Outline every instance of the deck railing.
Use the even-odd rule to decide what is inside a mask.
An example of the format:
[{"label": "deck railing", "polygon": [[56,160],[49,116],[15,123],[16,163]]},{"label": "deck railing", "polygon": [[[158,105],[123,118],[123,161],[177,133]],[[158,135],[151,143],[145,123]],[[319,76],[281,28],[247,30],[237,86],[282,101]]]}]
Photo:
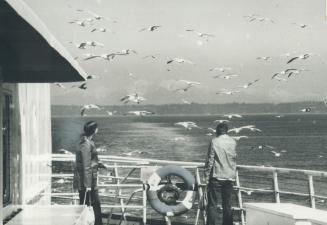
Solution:
[{"label": "deck railing", "polygon": [[[117,204],[103,204],[102,207],[110,209],[108,223],[115,209],[119,209],[123,219],[125,219],[126,209],[137,209],[142,210],[143,223],[146,224],[147,217],[146,190],[145,181],[140,178],[141,174],[140,170],[144,168],[167,165],[178,165],[192,171],[196,179],[197,185],[197,197],[195,203],[196,210],[195,225],[199,223],[201,215],[204,222],[206,221],[206,215],[201,203],[205,197],[206,186],[203,182],[203,171],[204,163],[165,160],[147,159],[142,159],[130,157],[110,156],[101,155],[100,158],[108,167],[112,174],[103,175],[99,174],[99,188],[114,188],[115,192],[100,193],[100,196],[117,199]],[[287,202],[289,199],[283,199],[281,195],[288,195],[308,198],[312,208],[316,208],[316,199],[323,203],[327,198],[327,193],[316,195],[314,179],[327,179],[327,172],[319,171],[257,166],[238,165],[235,186],[237,197],[237,206],[233,209],[239,212],[241,224],[245,225],[245,215],[243,207],[243,203],[248,200],[244,199],[243,193],[248,193],[247,197],[253,193],[273,195],[273,201],[277,203],[282,202]],[[295,178],[294,174],[301,175],[301,182],[305,182],[308,188],[301,188],[303,192],[293,191],[292,186],[296,187],[303,185],[303,183],[294,183],[287,189],[280,187],[282,183],[278,176],[288,174],[290,180]],[[71,199],[76,203],[78,198],[77,193],[51,193],[51,196],[56,198]],[[53,161],[61,161],[72,162],[75,158],[73,155],[53,154]],[[265,174],[260,177],[273,182],[262,184],[267,186],[257,185],[259,180],[255,174]],[[53,174],[52,176],[56,178],[68,177],[72,178],[73,174]],[[129,195],[123,194],[121,190],[134,188]],[[141,200],[141,204],[136,204],[130,205],[130,201],[135,200]],[[251,182],[246,181],[246,176],[250,177]],[[249,187],[248,184],[254,184],[254,187]],[[257,200],[253,198],[252,202]],[[323,180],[326,185],[327,181]],[[267,187],[269,183],[271,187]]]}]

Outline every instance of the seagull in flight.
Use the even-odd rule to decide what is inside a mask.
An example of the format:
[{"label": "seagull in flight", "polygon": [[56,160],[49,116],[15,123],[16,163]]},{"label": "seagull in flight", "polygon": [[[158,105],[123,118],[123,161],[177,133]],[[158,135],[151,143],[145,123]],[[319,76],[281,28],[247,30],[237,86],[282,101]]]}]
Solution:
[{"label": "seagull in flight", "polygon": [[216,92],[216,94],[220,94],[233,95],[236,93],[239,93],[241,91],[237,90],[232,91],[234,90],[229,90],[223,89],[223,90]]},{"label": "seagull in flight", "polygon": [[[94,28],[89,32],[93,32],[97,31],[102,32],[106,32],[107,30],[107,28]],[[110,30],[109,28],[109,32],[114,33]]]},{"label": "seagull in flight", "polygon": [[262,22],[269,22],[273,23],[275,22],[271,19],[266,17],[263,17],[257,14],[250,14],[252,15],[244,16],[244,17],[248,19],[249,22],[257,21]]},{"label": "seagull in flight", "polygon": [[246,139],[248,139],[248,136],[231,136],[232,138],[238,141],[243,138]]},{"label": "seagull in flight", "polygon": [[179,88],[175,90],[175,92],[178,91],[182,91],[186,92],[187,91],[192,87],[196,85],[200,85],[201,83],[193,81],[182,80],[178,80],[185,83],[186,83],[187,86],[183,88]]},{"label": "seagull in flight", "polygon": [[102,109],[98,106],[94,104],[85,104],[87,105],[83,105],[81,109],[81,116],[85,116],[85,111],[91,109],[95,109],[100,110]]},{"label": "seagull in flight", "polygon": [[307,28],[309,25],[308,24],[298,23],[291,23],[298,26],[301,28]]},{"label": "seagull in flight", "polygon": [[305,107],[307,108],[300,109],[300,111],[305,113],[306,112],[311,112],[314,107]]},{"label": "seagull in flight", "polygon": [[215,67],[208,70],[211,71],[219,71],[222,72],[229,71],[232,69],[229,67]]},{"label": "seagull in flight", "polygon": [[226,114],[222,116],[224,117],[228,117],[226,118],[232,119],[234,117],[238,118],[242,118],[242,115],[236,114]]},{"label": "seagull in flight", "polygon": [[276,157],[280,157],[281,155],[281,153],[280,152],[272,151],[271,151],[274,155]]},{"label": "seagull in flight", "polygon": [[111,59],[115,58],[114,57],[119,55],[124,56],[131,54],[131,53],[138,54],[137,51],[136,51],[132,49],[124,49],[120,51],[115,53],[109,54],[111,55]]},{"label": "seagull in flight", "polygon": [[86,90],[87,88],[87,83],[83,83],[80,85],[74,85],[70,87],[73,88],[78,87],[79,89]]},{"label": "seagull in flight", "polygon": [[212,78],[219,78],[228,79],[226,80],[231,79],[235,77],[237,77],[240,75],[234,74],[230,74],[226,75],[217,75]]},{"label": "seagull in flight", "polygon": [[133,151],[126,153],[122,153],[123,155],[132,156],[134,154],[142,154],[146,153],[146,152],[139,150],[133,150]]},{"label": "seagull in flight", "polygon": [[139,31],[139,32],[146,31],[147,31],[151,32],[156,30],[162,26],[159,25],[154,25],[149,27],[143,28],[140,30]]},{"label": "seagull in flight", "polygon": [[134,103],[140,104],[141,102],[147,100],[144,97],[140,96],[136,93],[132,94],[127,95],[120,99],[120,101],[121,101],[125,104],[127,104],[129,102],[136,102]]},{"label": "seagull in flight", "polygon": [[305,60],[309,58],[312,54],[308,53],[304,54],[302,54],[298,56],[294,57],[287,61],[287,64],[291,63],[296,60],[300,59]]},{"label": "seagull in flight", "polygon": [[254,125],[246,125],[248,126],[243,126],[236,128],[231,129],[227,132],[233,132],[238,133],[242,131],[243,130],[248,129],[252,131],[255,131],[253,129],[255,128],[256,129]]},{"label": "seagull in flight", "polygon": [[193,81],[182,80],[178,80],[185,83],[189,86],[200,85],[201,85],[201,83]]},{"label": "seagull in flight", "polygon": [[195,122],[178,122],[173,125],[180,126],[181,126],[189,130],[191,130],[193,128],[201,128],[197,126]]},{"label": "seagull in flight", "polygon": [[182,99],[182,102],[185,104],[192,104],[192,103],[184,99]]},{"label": "seagull in flight", "polygon": [[107,54],[107,53],[99,55],[95,55],[90,53],[86,54],[84,54],[85,56],[84,60],[86,60],[84,61],[96,58],[101,58],[109,61],[114,59],[115,55],[115,53],[113,53]]},{"label": "seagull in flight", "polygon": [[265,150],[266,148],[271,149],[275,149],[275,147],[268,145],[262,144],[264,145],[259,145],[258,148],[260,150]]},{"label": "seagull in flight", "polygon": [[259,79],[257,79],[253,81],[243,85],[237,87],[240,87],[246,89],[248,88],[255,83],[259,81]]},{"label": "seagull in flight", "polygon": [[71,41],[71,42],[68,43],[74,44],[77,48],[82,49],[86,49],[87,45],[88,46],[94,47],[99,46],[103,47],[104,45],[104,44],[94,41],[87,41],[79,43],[76,43]]},{"label": "seagull in flight", "polygon": [[126,113],[130,115],[143,116],[155,114],[154,112],[146,111],[129,111]]},{"label": "seagull in flight", "polygon": [[209,38],[210,37],[214,37],[214,35],[212,34],[199,32],[193,29],[187,29],[186,31],[190,32],[194,32],[198,37],[204,37]]},{"label": "seagull in flight", "polygon": [[299,70],[294,68],[290,68],[276,73],[270,78],[273,79],[277,76],[282,75],[287,75],[292,72],[295,71]]},{"label": "seagull in flight", "polygon": [[265,60],[266,61],[272,59],[272,57],[268,56],[259,56],[261,57],[257,57],[256,59],[261,60]]},{"label": "seagull in flight", "polygon": [[82,27],[84,27],[90,23],[92,21],[82,20],[74,20],[69,22],[70,24],[74,24],[74,23]]},{"label": "seagull in flight", "polygon": [[208,131],[215,133],[216,131],[216,129],[210,127],[206,129],[210,130]]},{"label": "seagull in flight", "polygon": [[160,54],[155,54],[157,55],[147,55],[141,58],[146,59],[148,58],[157,59],[157,56]]},{"label": "seagull in flight", "polygon": [[288,77],[291,77],[293,75],[297,75],[304,71],[309,71],[305,69],[294,69],[296,70],[292,70],[292,71],[288,73]]},{"label": "seagull in flight", "polygon": [[168,59],[167,64],[170,64],[174,62],[179,63],[186,63],[194,65],[195,64],[191,61],[186,59],[180,58],[175,58],[170,60],[169,61]]}]

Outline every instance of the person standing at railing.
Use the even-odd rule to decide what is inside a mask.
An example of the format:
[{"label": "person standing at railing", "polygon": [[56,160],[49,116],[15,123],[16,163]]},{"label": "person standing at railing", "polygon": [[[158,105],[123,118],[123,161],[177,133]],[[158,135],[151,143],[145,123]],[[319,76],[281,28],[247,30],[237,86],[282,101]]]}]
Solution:
[{"label": "person standing at railing", "polygon": [[80,205],[86,204],[89,205],[91,204],[93,208],[95,219],[95,225],[102,225],[101,207],[98,190],[97,183],[97,174],[99,168],[106,168],[106,166],[99,162],[98,156],[95,145],[93,139],[94,135],[96,135],[98,131],[98,127],[97,122],[91,121],[84,124],[84,132],[78,145],[76,153],[76,164],[74,176],[74,188],[78,189],[80,202],[79,201]]},{"label": "person standing at railing", "polygon": [[223,210],[223,225],[233,225],[233,216],[231,204],[231,198],[233,191],[233,185],[235,181],[236,175],[236,142],[233,138],[228,135],[228,127],[226,123],[221,123],[217,125],[216,132],[216,136],[210,141],[207,158],[205,166],[205,178],[208,185],[208,192],[207,225],[219,225],[218,204],[221,195],[221,202]]}]

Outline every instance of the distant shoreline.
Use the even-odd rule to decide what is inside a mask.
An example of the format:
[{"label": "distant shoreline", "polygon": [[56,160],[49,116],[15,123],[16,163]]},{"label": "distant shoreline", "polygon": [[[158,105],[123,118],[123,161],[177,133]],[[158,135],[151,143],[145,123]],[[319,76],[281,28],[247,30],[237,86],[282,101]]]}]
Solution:
[{"label": "distant shoreline", "polygon": [[[277,104],[263,103],[258,104],[246,103],[209,104],[199,104],[195,103],[191,104],[180,104],[158,105],[118,105],[100,106],[102,110],[90,110],[86,113],[90,117],[103,117],[107,116],[106,111],[112,112],[116,111],[114,116],[123,116],[127,117],[126,113],[130,111],[149,111],[155,114],[147,116],[162,116],[195,115],[214,115],[220,115],[234,113],[245,115],[254,115],[294,114],[327,114],[327,106],[322,102],[295,102],[293,103],[281,103]],[[80,117],[80,112],[81,106],[73,105],[51,105],[52,117]],[[307,107],[312,107],[312,112],[302,113],[300,110]]]}]

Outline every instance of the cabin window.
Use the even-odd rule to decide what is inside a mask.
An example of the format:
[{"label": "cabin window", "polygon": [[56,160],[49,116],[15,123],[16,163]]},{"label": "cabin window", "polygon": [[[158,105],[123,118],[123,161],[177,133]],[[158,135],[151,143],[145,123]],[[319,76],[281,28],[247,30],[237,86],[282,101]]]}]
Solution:
[{"label": "cabin window", "polygon": [[4,206],[8,205],[11,201],[10,182],[11,181],[10,176],[10,169],[11,167],[10,162],[11,138],[12,106],[12,99],[11,95],[7,94],[3,94],[5,95],[2,95],[2,110],[3,116],[2,120],[3,148],[3,204]]}]

